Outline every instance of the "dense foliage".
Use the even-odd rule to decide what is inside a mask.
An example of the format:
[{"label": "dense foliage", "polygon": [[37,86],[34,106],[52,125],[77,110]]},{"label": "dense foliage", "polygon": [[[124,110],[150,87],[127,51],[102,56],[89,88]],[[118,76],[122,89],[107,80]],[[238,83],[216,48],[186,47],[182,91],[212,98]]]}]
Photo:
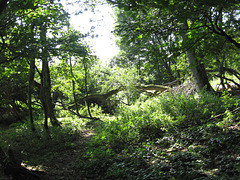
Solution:
[{"label": "dense foliage", "polygon": [[[225,72],[224,68],[238,69],[239,65],[239,40],[238,36],[239,32],[239,2],[234,0],[232,1],[182,1],[160,1],[150,0],[146,1],[136,0],[130,0],[126,1],[118,0],[108,0],[119,8],[116,13],[117,15],[117,24],[115,32],[120,38],[120,45],[123,52],[120,57],[116,58],[115,63],[124,66],[135,65],[138,69],[142,77],[142,82],[152,82],[162,84],[186,76],[190,70],[195,81],[199,89],[207,88],[207,90],[211,90],[209,80],[218,73],[220,77],[224,77]],[[206,73],[206,69],[215,73]],[[230,57],[233,52],[234,58]]]},{"label": "dense foliage", "polygon": [[[159,1],[151,0],[107,0],[115,9],[116,21],[114,33],[118,38],[118,42],[121,52],[106,66],[100,63],[85,40],[89,33],[83,34],[70,26],[70,15],[59,0],[0,0],[0,171],[0,178],[33,179],[33,174],[37,172],[42,179],[198,179],[240,179],[240,156],[239,91],[240,87],[239,48],[240,3],[236,0],[209,1],[201,0],[180,1],[164,0]],[[93,11],[99,1],[78,1],[70,3],[79,7],[79,13],[89,9]]]}]

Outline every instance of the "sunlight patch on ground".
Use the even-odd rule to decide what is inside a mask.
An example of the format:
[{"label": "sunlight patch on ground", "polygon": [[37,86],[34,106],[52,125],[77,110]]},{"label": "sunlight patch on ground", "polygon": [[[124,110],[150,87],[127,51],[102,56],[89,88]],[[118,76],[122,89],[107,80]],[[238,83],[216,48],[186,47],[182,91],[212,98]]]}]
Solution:
[{"label": "sunlight patch on ground", "polygon": [[21,165],[22,166],[26,168],[31,171],[39,171],[44,172],[45,171],[42,165],[34,166],[27,165],[27,164],[22,162]]}]

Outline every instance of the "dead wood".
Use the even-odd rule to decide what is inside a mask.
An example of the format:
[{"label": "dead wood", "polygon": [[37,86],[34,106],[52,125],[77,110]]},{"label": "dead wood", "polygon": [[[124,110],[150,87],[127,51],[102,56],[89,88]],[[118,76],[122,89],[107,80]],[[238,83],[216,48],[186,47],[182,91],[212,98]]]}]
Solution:
[{"label": "dead wood", "polygon": [[120,88],[112,90],[104,94],[89,94],[89,95],[84,97],[78,101],[80,104],[84,104],[85,102],[90,103],[96,103],[99,104],[97,103],[101,104],[104,103],[107,99],[113,95],[118,93],[120,91],[124,89],[121,86]]},{"label": "dead wood", "polygon": [[[101,105],[105,103],[108,98],[112,96],[125,89],[125,87],[119,87],[119,88],[112,90],[104,94],[89,94],[89,95],[84,97],[77,101],[81,104],[84,104],[85,102],[90,103],[95,103]],[[135,88],[141,91],[146,92],[152,95],[157,95],[156,92],[154,93],[149,92],[149,90],[153,90],[159,92],[157,91],[163,92],[167,90],[169,90],[172,88],[165,86],[161,85],[157,85],[149,84],[151,85],[147,85],[135,86]],[[73,107],[69,108],[71,109],[75,108]]]},{"label": "dead wood", "polygon": [[[108,98],[116,94],[121,91],[125,90],[126,88],[122,86],[116,89],[115,89],[103,94],[90,94],[82,98],[77,100],[79,105],[80,104],[85,105],[87,102],[87,104],[91,104],[106,105],[106,102]],[[162,92],[162,93],[170,90],[171,88],[167,86],[150,84],[151,85],[143,85],[132,87],[149,94],[154,96],[159,95],[158,92]],[[85,118],[89,119],[100,120],[97,118],[93,118],[80,115],[74,111],[73,110],[75,109],[75,105],[71,105],[67,107],[64,106],[63,102],[60,102],[63,109],[70,111],[72,114],[76,115],[81,118]],[[151,91],[155,91],[156,92],[151,92]]]},{"label": "dead wood", "polygon": [[[224,113],[216,115],[216,116],[210,118],[209,120],[213,120],[217,118],[219,118],[227,114],[226,113],[225,111]],[[237,108],[233,110],[229,112],[234,113],[235,113],[239,111],[240,109],[240,107]]]},{"label": "dead wood", "polygon": [[89,119],[94,120],[96,120],[103,121],[99,119],[101,118],[94,117],[90,117],[82,115],[81,115],[78,113],[74,111],[69,107],[68,108],[62,103],[64,102],[58,102],[62,104],[58,104],[56,105],[60,106],[65,110],[67,110],[74,115],[78,116],[80,118]]},{"label": "dead wood", "polygon": [[180,82],[182,82],[180,81],[184,79],[184,77],[177,79],[171,82],[169,82],[161,85],[164,86],[171,86],[176,85]]},{"label": "dead wood", "polygon": [[171,88],[167,86],[160,85],[148,84],[150,85],[146,85],[136,86],[137,89],[145,91],[148,90],[161,91],[162,92],[166,90],[170,90]]}]

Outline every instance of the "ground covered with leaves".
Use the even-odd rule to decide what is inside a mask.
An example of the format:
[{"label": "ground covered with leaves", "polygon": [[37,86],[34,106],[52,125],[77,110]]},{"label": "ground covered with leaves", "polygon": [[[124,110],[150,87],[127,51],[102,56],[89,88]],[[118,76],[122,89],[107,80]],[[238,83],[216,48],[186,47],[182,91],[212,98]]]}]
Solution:
[{"label": "ground covered with leaves", "polygon": [[51,137],[46,136],[44,131],[40,123],[37,127],[38,136],[32,134],[27,123],[20,123],[14,124],[7,128],[1,130],[0,145],[5,151],[9,148],[13,149],[17,159],[21,160],[22,165],[30,169],[44,171],[43,179],[142,179],[240,179],[240,149],[239,98],[226,96],[218,97],[214,95],[205,93],[200,94],[185,95],[181,94],[167,94],[160,97],[141,97],[134,105],[120,107],[113,118],[100,114],[102,121],[91,121],[81,120],[73,117],[61,119],[63,128],[55,128],[51,127]]}]

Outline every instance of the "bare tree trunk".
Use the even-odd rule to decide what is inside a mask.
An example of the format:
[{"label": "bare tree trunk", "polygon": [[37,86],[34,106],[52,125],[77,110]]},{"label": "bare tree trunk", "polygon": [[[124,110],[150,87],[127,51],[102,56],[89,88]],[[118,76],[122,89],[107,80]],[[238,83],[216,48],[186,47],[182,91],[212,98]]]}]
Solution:
[{"label": "bare tree trunk", "polygon": [[[85,89],[87,97],[88,97],[88,93],[87,82],[87,66],[85,60],[87,59],[84,58],[83,62],[85,74]],[[88,112],[91,119],[92,117],[90,109],[90,104],[87,102],[86,101],[88,110]]]},{"label": "bare tree trunk", "polygon": [[[194,49],[190,48],[186,53],[186,57],[187,56],[191,71],[192,75],[197,87],[198,91],[203,91],[201,90],[205,89],[208,91],[214,91],[209,82],[206,71],[204,64],[197,59]],[[183,39],[183,42],[187,42],[189,39],[187,33],[188,32],[182,32],[181,35]],[[186,21],[183,26],[183,29],[188,29],[188,26],[187,21]]]},{"label": "bare tree trunk", "polygon": [[32,89],[34,80],[35,68],[35,59],[31,59],[30,62],[29,77],[28,93],[28,101],[29,115],[30,121],[32,132],[36,132],[36,130],[33,119],[32,104]]},{"label": "bare tree trunk", "polygon": [[79,113],[79,111],[77,101],[75,89],[75,82],[76,81],[72,80],[72,88],[74,100],[75,108],[78,115]]},{"label": "bare tree trunk", "polygon": [[[34,58],[30,58],[30,61],[29,76],[28,93],[28,101],[29,115],[30,123],[32,132],[36,133],[36,130],[33,119],[32,102],[32,97],[33,85],[34,81],[35,69],[35,60]],[[33,29],[34,31],[34,24],[31,29],[32,39],[34,35]]]},{"label": "bare tree trunk", "polygon": [[47,119],[50,118],[51,124],[54,126],[59,127],[60,125],[55,116],[52,102],[51,93],[51,89],[50,74],[48,60],[48,55],[46,44],[46,25],[43,25],[42,28],[41,35],[40,33],[40,38],[42,42],[43,47],[42,48],[42,74],[41,91],[44,103],[43,107],[45,108],[44,113],[45,111],[45,125],[47,128]]},{"label": "bare tree trunk", "polygon": [[225,72],[224,73],[223,69],[225,58],[225,53],[221,62],[220,61],[219,72],[219,76],[221,77],[220,79],[220,83],[222,86],[224,92],[226,89],[225,85],[224,84],[224,77],[223,79]]},{"label": "bare tree trunk", "polygon": [[76,80],[74,75],[73,72],[72,65],[71,56],[70,59],[70,72],[73,79],[72,80],[72,88],[74,100],[75,108],[78,115],[79,113],[77,101],[75,87],[76,82],[74,81]]}]

